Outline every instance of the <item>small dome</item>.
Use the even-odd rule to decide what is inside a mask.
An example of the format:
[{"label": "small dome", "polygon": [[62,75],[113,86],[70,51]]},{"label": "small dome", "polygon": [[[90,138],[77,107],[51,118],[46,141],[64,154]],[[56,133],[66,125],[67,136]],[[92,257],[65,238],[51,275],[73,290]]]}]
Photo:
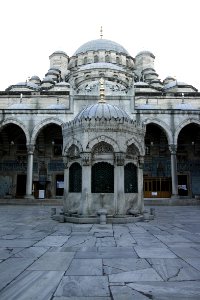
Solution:
[{"label": "small dome", "polygon": [[54,81],[51,77],[47,76],[41,81],[44,83],[50,83],[54,84]]},{"label": "small dome", "polygon": [[155,59],[155,57],[153,53],[149,51],[140,51],[136,56],[136,57],[141,55],[146,56],[150,56]]},{"label": "small dome", "polygon": [[98,102],[98,103],[91,105],[82,110],[75,118],[74,121],[82,120],[101,119],[110,120],[113,118],[119,120],[123,120],[130,121],[131,119],[127,113],[124,110],[117,106],[109,104],[105,102]]},{"label": "small dome", "polygon": [[74,55],[78,55],[78,54],[87,52],[88,51],[96,51],[101,50],[110,51],[114,51],[119,53],[123,53],[127,55],[129,55],[129,54],[125,48],[119,44],[110,40],[104,39],[98,39],[96,40],[92,40],[84,44],[78,48],[74,54]]},{"label": "small dome", "polygon": [[60,55],[69,56],[63,51],[58,50],[58,51],[53,52],[50,56],[50,58],[55,55]]},{"label": "small dome", "polygon": [[40,78],[36,75],[33,76],[29,79],[32,80],[40,81]]}]

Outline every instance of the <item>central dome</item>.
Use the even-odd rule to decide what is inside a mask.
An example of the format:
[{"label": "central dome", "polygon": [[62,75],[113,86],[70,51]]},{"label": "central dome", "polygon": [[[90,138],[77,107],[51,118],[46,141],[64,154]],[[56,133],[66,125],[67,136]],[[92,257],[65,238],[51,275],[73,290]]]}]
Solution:
[{"label": "central dome", "polygon": [[131,119],[127,113],[124,110],[117,106],[109,104],[106,102],[98,102],[98,103],[91,105],[82,110],[75,118],[74,121],[82,120],[101,119],[111,120],[113,118],[117,120],[121,120],[130,121]]},{"label": "central dome", "polygon": [[129,54],[125,48],[119,44],[110,40],[104,39],[98,39],[96,40],[92,40],[84,44],[78,48],[74,54],[74,55],[78,55],[78,54],[87,52],[88,51],[96,51],[101,50],[110,51],[114,51],[119,53],[123,53],[127,55],[129,55]]}]

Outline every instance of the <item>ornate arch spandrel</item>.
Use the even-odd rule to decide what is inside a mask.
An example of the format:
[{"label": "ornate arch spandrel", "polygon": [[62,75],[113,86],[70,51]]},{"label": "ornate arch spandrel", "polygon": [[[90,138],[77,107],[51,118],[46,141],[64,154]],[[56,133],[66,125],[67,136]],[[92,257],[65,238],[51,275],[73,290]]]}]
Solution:
[{"label": "ornate arch spandrel", "polygon": [[83,149],[82,145],[79,140],[78,140],[74,138],[70,138],[68,143],[64,146],[63,150],[63,154],[61,155],[66,156],[70,147],[74,145],[74,146],[78,147],[79,151],[79,152],[83,152]]},{"label": "ornate arch spandrel", "polygon": [[113,139],[104,135],[102,135],[98,137],[93,139],[90,141],[88,143],[86,147],[86,148],[88,151],[92,151],[92,149],[95,145],[101,143],[99,142],[104,142],[111,145],[113,148],[114,152],[120,152],[120,149],[118,143]]}]

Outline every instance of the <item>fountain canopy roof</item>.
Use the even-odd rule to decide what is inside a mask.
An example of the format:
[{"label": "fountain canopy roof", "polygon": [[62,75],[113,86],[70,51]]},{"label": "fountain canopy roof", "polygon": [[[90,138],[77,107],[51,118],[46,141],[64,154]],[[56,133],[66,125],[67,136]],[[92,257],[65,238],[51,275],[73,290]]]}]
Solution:
[{"label": "fountain canopy roof", "polygon": [[98,102],[98,103],[91,105],[82,110],[75,118],[74,121],[88,120],[95,119],[99,119],[112,120],[110,119],[123,120],[130,121],[131,119],[127,113],[122,109],[119,107],[115,105],[108,104],[107,102]]}]

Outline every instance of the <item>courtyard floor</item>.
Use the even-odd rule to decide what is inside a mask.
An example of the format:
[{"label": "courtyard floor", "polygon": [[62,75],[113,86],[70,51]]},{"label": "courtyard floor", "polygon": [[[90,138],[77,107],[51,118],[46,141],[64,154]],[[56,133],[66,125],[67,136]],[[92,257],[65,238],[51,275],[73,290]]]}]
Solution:
[{"label": "courtyard floor", "polygon": [[[7,300],[68,300],[142,300],[155,299],[162,300],[166,299],[175,300],[200,300],[200,206],[161,206],[155,207],[156,216],[154,220],[135,223],[114,225],[108,224],[102,225],[59,223],[51,219],[51,206],[0,205],[0,300]],[[57,207],[58,212],[61,207]]]}]

